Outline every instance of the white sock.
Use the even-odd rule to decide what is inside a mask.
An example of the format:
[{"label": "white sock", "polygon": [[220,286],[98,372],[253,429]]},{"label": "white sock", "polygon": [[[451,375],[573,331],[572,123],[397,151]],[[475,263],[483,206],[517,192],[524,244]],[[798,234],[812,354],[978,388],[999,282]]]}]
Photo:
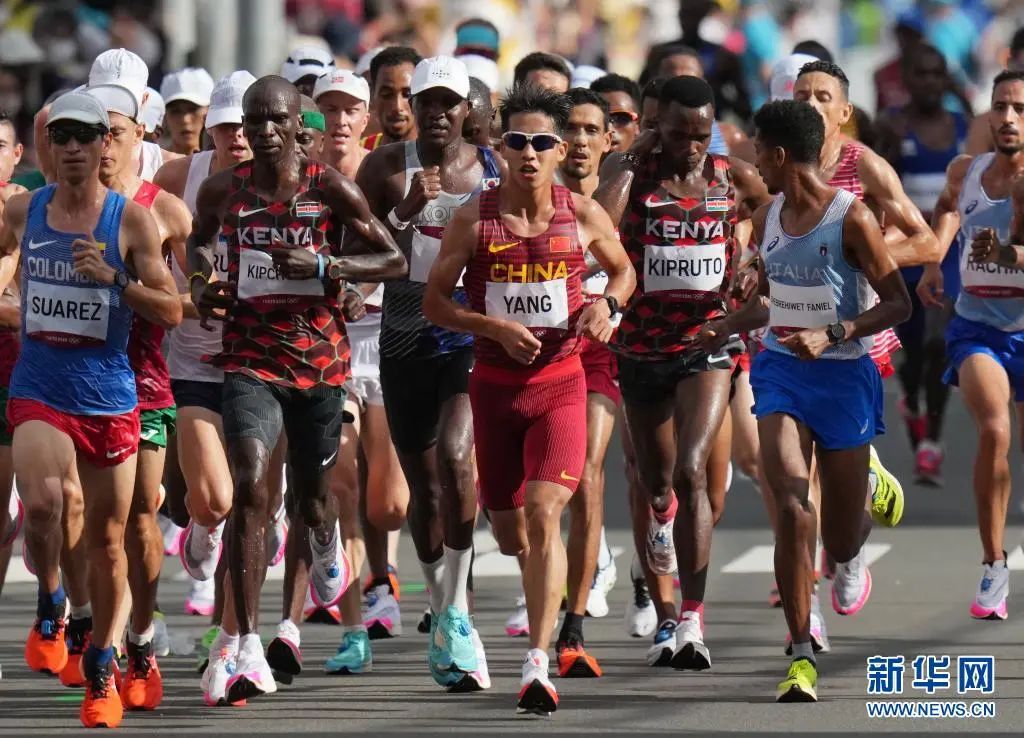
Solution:
[{"label": "white sock", "polygon": [[549,669],[549,658],[546,651],[538,648],[528,650],[525,658],[531,661],[537,660],[545,672]]},{"label": "white sock", "polygon": [[607,542],[605,527],[601,526],[601,531],[597,564],[598,569],[604,569],[611,565],[612,561],[612,555]]},{"label": "white sock", "polygon": [[144,632],[140,634],[135,633],[129,626],[127,636],[130,643],[139,646],[143,646],[152,642],[155,631],[155,626],[151,623],[148,629]]},{"label": "white sock", "polygon": [[457,550],[444,546],[444,559],[447,570],[445,580],[445,588],[442,609],[453,606],[462,612],[468,612],[468,581],[473,555],[473,550],[472,546],[464,550]]},{"label": "white sock", "polygon": [[70,605],[70,614],[71,618],[78,620],[92,617],[91,604],[88,602],[80,606]]},{"label": "white sock", "polygon": [[206,531],[211,543],[215,545],[222,540],[222,536],[225,524],[226,521],[221,521],[219,524],[211,528],[207,528]]},{"label": "white sock", "polygon": [[310,529],[309,538],[310,546],[314,557],[319,560],[326,559],[332,559],[337,555],[338,527],[336,523],[331,530],[331,534],[329,542],[322,547],[318,542],[314,531]]},{"label": "white sock", "polygon": [[237,652],[239,648],[239,643],[240,639],[237,634],[233,635],[227,633],[222,627],[210,647],[210,653],[218,651],[223,648],[227,648],[232,652]]},{"label": "white sock", "polygon": [[439,615],[442,610],[442,604],[445,592],[444,588],[445,564],[445,557],[443,556],[436,561],[431,563],[421,561],[420,564],[425,577],[430,600],[430,607],[435,615]]},{"label": "white sock", "polygon": [[250,633],[240,637],[239,642],[239,652],[250,650],[262,654],[263,649],[261,640],[258,633]]}]

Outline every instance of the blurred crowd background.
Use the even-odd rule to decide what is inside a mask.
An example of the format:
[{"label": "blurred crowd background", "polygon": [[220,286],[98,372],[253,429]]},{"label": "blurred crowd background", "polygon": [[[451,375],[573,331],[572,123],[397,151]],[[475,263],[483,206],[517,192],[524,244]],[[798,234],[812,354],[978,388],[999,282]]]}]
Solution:
[{"label": "blurred crowd background", "polygon": [[[277,72],[289,49],[303,43],[321,44],[335,55],[339,66],[354,66],[366,51],[382,45],[409,44],[425,56],[456,51],[455,25],[470,16],[490,20],[501,33],[498,48],[489,51],[497,60],[503,85],[511,81],[513,65],[525,54],[538,50],[559,54],[569,61],[640,79],[658,45],[677,41],[699,50],[719,98],[722,116],[741,126],[748,125],[753,112],[767,97],[771,66],[803,41],[822,44],[849,73],[853,102],[870,113],[906,102],[900,66],[921,40],[938,48],[948,60],[951,105],[985,111],[992,77],[1014,61],[1014,34],[1024,23],[1024,0],[0,0],[0,108],[15,120],[23,141],[31,142],[31,116],[54,91],[84,82],[93,58],[104,49],[121,46],[137,53],[150,65],[150,85],[158,90],[163,74],[188,66],[204,66],[215,78],[242,67],[257,75]],[[29,155],[21,166],[34,166]]]}]

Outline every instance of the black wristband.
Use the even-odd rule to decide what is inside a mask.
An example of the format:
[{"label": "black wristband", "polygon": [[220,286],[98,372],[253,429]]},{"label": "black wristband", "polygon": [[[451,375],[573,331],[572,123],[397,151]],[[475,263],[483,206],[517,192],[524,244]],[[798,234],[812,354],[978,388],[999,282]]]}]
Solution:
[{"label": "black wristband", "polygon": [[610,313],[609,317],[612,318],[619,313],[619,305],[617,300],[614,296],[610,295],[605,295],[604,298],[609,308]]}]

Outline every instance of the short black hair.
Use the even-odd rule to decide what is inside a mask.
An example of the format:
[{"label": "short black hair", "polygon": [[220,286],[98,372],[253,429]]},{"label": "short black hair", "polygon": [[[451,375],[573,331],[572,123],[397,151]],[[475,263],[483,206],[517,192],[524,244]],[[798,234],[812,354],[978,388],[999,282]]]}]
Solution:
[{"label": "short black hair", "polygon": [[778,100],[764,104],[754,116],[754,120],[758,136],[769,145],[782,147],[794,162],[809,164],[817,163],[825,137],[824,121],[820,114],[807,102],[791,100]]},{"label": "short black hair", "polygon": [[640,86],[632,79],[615,73],[611,73],[597,79],[590,85],[590,89],[598,93],[603,93],[622,92],[628,94],[633,100],[635,105],[639,106],[641,102],[641,93]]},{"label": "short black hair", "polygon": [[662,89],[668,80],[666,77],[654,77],[647,82],[643,87],[640,98],[641,107],[645,100],[649,98],[660,99]]},{"label": "short black hair", "polygon": [[515,85],[506,91],[506,95],[500,106],[501,125],[504,132],[508,131],[511,117],[516,114],[536,112],[546,115],[552,120],[556,134],[562,135],[567,125],[572,104],[569,97],[536,85],[527,83]]},{"label": "short black hair", "polygon": [[553,71],[564,76],[570,82],[572,77],[571,72],[564,59],[558,56],[544,52],[533,52],[522,58],[516,65],[514,69],[514,85],[518,86],[524,83],[529,73],[534,71],[543,70]]},{"label": "short black hair", "polygon": [[1015,32],[1010,43],[1010,55],[1013,57],[1017,56],[1020,52],[1024,51],[1024,26]]},{"label": "short black hair", "polygon": [[1004,82],[1024,81],[1024,70],[1010,70],[1006,69],[998,74],[993,81],[993,93],[998,85]]},{"label": "short black hair", "polygon": [[812,56],[819,60],[832,63],[834,60],[833,54],[824,45],[817,41],[813,40],[806,40],[800,42],[795,45],[791,53],[798,54],[796,53]]},{"label": "short black hair", "polygon": [[589,89],[585,88],[577,87],[569,90],[565,95],[569,100],[572,107],[583,105],[593,105],[599,108],[602,113],[606,128],[609,124],[610,106],[606,99],[592,88]]},{"label": "short black hair", "polygon": [[659,97],[659,103],[664,104],[676,103],[683,107],[690,108],[701,108],[708,105],[714,106],[714,92],[710,85],[702,78],[691,76],[679,76],[667,80],[662,87]]},{"label": "short black hair", "polygon": [[654,76],[658,76],[661,63],[666,59],[673,56],[689,56],[701,61],[699,53],[691,47],[684,44],[670,42],[653,46],[650,50],[638,83],[643,85]]},{"label": "short black hair", "polygon": [[381,69],[408,63],[414,67],[422,60],[422,56],[413,48],[402,46],[392,46],[381,50],[372,60],[370,66],[370,84],[371,90],[375,89],[377,77]]},{"label": "short black hair", "polygon": [[800,70],[798,74],[798,78],[811,73],[823,73],[833,77],[839,81],[844,95],[848,98],[850,82],[844,71],[837,65],[829,61],[818,60],[814,62],[810,62],[804,65]]}]

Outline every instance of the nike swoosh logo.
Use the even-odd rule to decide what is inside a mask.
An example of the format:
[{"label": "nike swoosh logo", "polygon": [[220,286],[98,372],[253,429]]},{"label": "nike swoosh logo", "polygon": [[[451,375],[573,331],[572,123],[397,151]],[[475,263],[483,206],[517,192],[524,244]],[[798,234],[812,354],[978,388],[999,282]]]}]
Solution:
[{"label": "nike swoosh logo", "polygon": [[55,240],[51,240],[42,242],[36,242],[30,238],[29,247],[30,250],[34,250],[46,245],[50,244],[55,243]]},{"label": "nike swoosh logo", "polygon": [[493,242],[489,245],[489,253],[499,253],[510,248],[517,246],[521,242],[518,241],[501,244],[497,244]]},{"label": "nike swoosh logo", "polygon": [[578,482],[579,480],[578,478],[568,475],[567,470],[562,470],[560,474],[560,479],[567,481],[571,481]]},{"label": "nike swoosh logo", "polygon": [[240,209],[238,212],[238,217],[246,217],[253,214],[265,211],[267,208],[265,207],[250,210]]},{"label": "nike swoosh logo", "polygon": [[336,457],[338,452],[336,450],[332,455],[322,462],[321,466],[324,467],[328,466],[335,458]]},{"label": "nike swoosh logo", "polygon": [[145,430],[140,435],[141,440],[149,440],[155,436],[158,431],[154,430]]},{"label": "nike swoosh logo", "polygon": [[676,205],[678,204],[675,200],[656,201],[653,197],[649,197],[643,201],[645,205],[649,208],[654,208],[663,207],[671,205]]},{"label": "nike swoosh logo", "polygon": [[126,448],[117,449],[113,451],[106,452],[106,459],[115,459],[126,451],[128,450],[127,446]]}]

